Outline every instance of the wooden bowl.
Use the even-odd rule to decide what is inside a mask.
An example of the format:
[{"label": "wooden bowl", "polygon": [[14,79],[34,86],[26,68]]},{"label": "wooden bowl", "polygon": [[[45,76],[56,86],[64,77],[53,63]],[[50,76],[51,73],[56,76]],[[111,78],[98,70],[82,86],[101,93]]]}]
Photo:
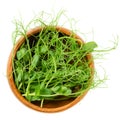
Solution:
[{"label": "wooden bowl", "polygon": [[[12,69],[13,71],[12,65],[12,61],[13,55],[14,57],[16,53],[19,48],[25,40],[26,39],[22,36],[17,42],[12,50],[8,59],[7,70],[7,76],[9,84],[14,94],[22,103],[31,108],[38,111],[45,112],[57,112],[65,110],[71,107],[76,104],[86,95],[88,91],[86,91],[81,95],[75,98],[67,99],[69,100],[55,101],[46,101],[45,100],[44,105],[41,109],[41,107],[37,105],[39,104],[36,102],[32,102],[32,103],[26,100],[21,94],[18,90],[16,86],[14,80],[12,72],[13,73]],[[33,29],[31,29],[31,30],[27,32],[27,36],[29,37],[34,34],[36,34],[40,32],[42,28],[41,27],[37,27]],[[66,34],[67,35],[71,35],[72,33],[73,32],[65,28],[57,26],[56,29],[62,33]],[[92,57],[92,55],[90,54],[88,55],[87,56],[88,59],[92,59],[91,63],[89,65],[90,68],[92,68],[92,71],[91,76],[93,76],[94,72],[94,63]],[[79,43],[84,42],[79,36],[75,34],[75,37],[78,42]],[[14,55],[13,53],[14,50]],[[92,80],[91,81],[92,83]]]}]

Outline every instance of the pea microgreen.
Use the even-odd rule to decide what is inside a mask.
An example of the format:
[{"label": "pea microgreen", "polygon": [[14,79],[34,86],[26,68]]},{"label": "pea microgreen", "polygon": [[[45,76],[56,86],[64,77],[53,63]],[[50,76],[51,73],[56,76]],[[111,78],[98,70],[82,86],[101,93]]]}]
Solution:
[{"label": "pea microgreen", "polygon": [[[16,24],[16,28],[20,28],[16,30],[16,34],[24,36],[25,40],[25,42],[21,45],[17,51],[15,57],[14,55],[12,64],[13,68],[13,75],[16,86],[22,95],[24,97],[29,101],[31,102],[36,101],[41,101],[40,106],[42,107],[44,103],[44,100],[57,100],[68,99],[72,97],[76,97],[80,95],[85,91],[89,90],[95,83],[96,85],[95,81],[92,81],[93,77],[92,73],[94,68],[90,68],[90,64],[93,60],[93,58],[89,59],[88,60],[87,55],[91,54],[91,53],[96,51],[97,44],[93,41],[88,42],[84,43],[78,43],[72,34],[69,36],[57,30],[53,23],[48,25],[42,21],[37,19],[38,20],[33,22],[40,22],[41,25],[43,29],[39,32],[28,37],[26,33],[27,30],[25,29],[23,24],[22,23]],[[92,82],[92,84],[89,83]]]}]

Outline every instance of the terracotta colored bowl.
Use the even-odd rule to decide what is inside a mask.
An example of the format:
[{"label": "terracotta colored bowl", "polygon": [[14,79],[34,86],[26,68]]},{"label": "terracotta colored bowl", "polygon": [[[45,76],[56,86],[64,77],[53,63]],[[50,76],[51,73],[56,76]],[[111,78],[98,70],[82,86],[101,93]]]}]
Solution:
[{"label": "terracotta colored bowl", "polygon": [[[18,90],[15,84],[12,73],[12,57],[15,56],[16,53],[18,49],[22,44],[25,40],[25,38],[23,37],[21,37],[16,44],[11,52],[8,60],[7,69],[7,76],[9,83],[10,86],[12,90],[15,95],[22,103],[31,108],[38,111],[45,112],[57,112],[65,110],[71,107],[77,103],[86,95],[88,91],[86,91],[80,96],[76,98],[72,98],[68,100],[56,101],[47,101],[45,102],[43,107],[41,109],[41,107],[36,104],[38,103],[31,103],[24,98]],[[33,29],[31,29],[31,30],[27,32],[27,36],[30,37],[31,35],[39,33],[41,31],[41,27],[37,27]],[[72,34],[73,33],[69,30],[65,28],[61,27],[56,27],[56,29],[60,31],[60,32],[65,34],[68,35]],[[93,76],[94,68],[94,64],[93,60],[92,60],[89,66],[90,66],[91,69],[92,67],[92,71],[91,76]],[[80,43],[84,41],[79,37],[79,36],[75,34],[75,38],[76,38],[79,44],[80,41]],[[92,55],[90,54],[88,55],[87,56],[88,59],[92,59]],[[14,55],[12,51],[14,50]]]}]

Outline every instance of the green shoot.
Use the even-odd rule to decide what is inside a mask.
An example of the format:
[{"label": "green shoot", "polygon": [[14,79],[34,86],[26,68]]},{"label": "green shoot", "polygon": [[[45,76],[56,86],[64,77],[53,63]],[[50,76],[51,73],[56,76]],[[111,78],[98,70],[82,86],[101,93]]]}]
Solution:
[{"label": "green shoot", "polygon": [[[85,43],[78,44],[75,38],[71,35],[69,36],[62,33],[56,30],[56,26],[58,26],[58,21],[63,13],[59,13],[55,19],[52,19],[50,23],[48,25],[45,21],[40,18],[31,21],[27,26],[28,27],[24,27],[23,23],[19,21],[15,21],[16,29],[13,35],[14,35],[13,40],[14,38],[14,46],[16,42],[19,35],[20,36],[24,36],[25,40],[25,41],[20,47],[17,51],[15,58],[13,55],[13,75],[15,82],[16,86],[20,92],[27,100],[31,102],[36,101],[41,101],[39,106],[43,107],[45,99],[46,100],[61,100],[68,99],[72,97],[74,98],[82,94],[89,89],[97,87],[103,81],[104,81],[105,76],[102,81],[98,79],[97,81],[92,80],[94,75],[92,75],[92,70],[93,72],[94,68],[90,68],[90,63],[94,60],[92,59],[87,59],[87,57],[86,56],[93,52],[97,53],[110,51],[116,48],[117,43],[116,42],[114,47],[108,50],[98,50],[96,49],[98,45],[93,41]],[[27,33],[29,26],[34,24],[38,26],[43,26],[41,27],[45,28],[38,33],[29,37],[25,34]]]}]

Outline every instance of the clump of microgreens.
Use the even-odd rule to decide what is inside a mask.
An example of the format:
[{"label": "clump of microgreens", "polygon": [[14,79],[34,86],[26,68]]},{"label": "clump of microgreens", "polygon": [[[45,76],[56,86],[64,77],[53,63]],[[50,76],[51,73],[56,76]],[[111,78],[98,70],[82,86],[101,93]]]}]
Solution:
[{"label": "clump of microgreens", "polygon": [[[20,92],[27,100],[31,102],[36,101],[41,101],[40,104],[41,108],[44,104],[44,100],[63,100],[71,98],[74,98],[80,95],[84,92],[88,90],[97,86],[102,80],[92,81],[93,78],[91,74],[94,68],[90,68],[89,64],[91,63],[92,59],[89,60],[85,57],[92,52],[100,52],[103,50],[96,50],[97,44],[93,41],[85,43],[78,44],[75,39],[73,34],[69,36],[56,30],[56,26],[58,25],[58,21],[61,15],[62,14],[58,14],[56,18],[52,20],[48,25],[45,21],[40,18],[35,19],[33,20],[25,27],[21,21],[15,21],[16,28],[13,39],[15,42],[18,37],[19,36],[23,36],[25,37],[25,41],[20,47],[17,52],[15,57],[13,57],[13,63],[12,65],[13,69],[13,73],[14,79],[16,86]],[[33,26],[33,23],[38,24],[36,25],[40,26],[44,28],[38,33],[29,37],[26,34],[26,33],[30,27],[31,23]]]}]

